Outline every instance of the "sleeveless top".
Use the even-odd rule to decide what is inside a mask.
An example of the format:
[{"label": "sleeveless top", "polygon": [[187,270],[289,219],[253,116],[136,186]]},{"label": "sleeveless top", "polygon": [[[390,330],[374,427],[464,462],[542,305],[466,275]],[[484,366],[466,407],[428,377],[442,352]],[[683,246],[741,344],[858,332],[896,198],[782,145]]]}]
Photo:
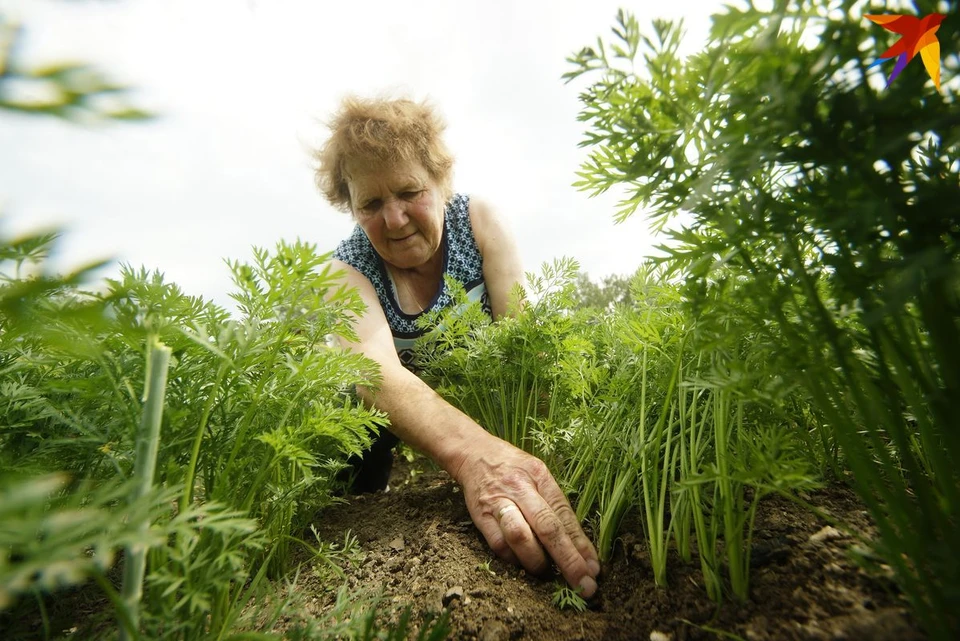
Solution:
[{"label": "sleeveless top", "polygon": [[[371,282],[389,325],[400,361],[410,371],[417,373],[413,360],[413,347],[415,340],[426,332],[416,327],[416,320],[429,311],[450,306],[453,302],[443,278],[437,291],[424,311],[416,314],[407,314],[400,309],[394,284],[386,269],[382,259],[375,250],[361,227],[357,225],[350,236],[341,242],[333,253],[333,257],[355,268]],[[439,250],[443,252],[443,275],[451,277],[464,286],[469,301],[480,301],[484,311],[492,317],[492,311],[483,278],[483,260],[476,243],[469,217],[469,195],[455,194],[445,206],[442,241]]]}]

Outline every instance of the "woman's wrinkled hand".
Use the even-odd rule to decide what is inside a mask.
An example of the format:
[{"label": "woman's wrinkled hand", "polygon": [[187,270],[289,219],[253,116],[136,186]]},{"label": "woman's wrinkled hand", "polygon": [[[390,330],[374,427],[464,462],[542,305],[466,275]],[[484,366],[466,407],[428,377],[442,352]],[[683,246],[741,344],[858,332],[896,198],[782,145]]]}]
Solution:
[{"label": "woman's wrinkled hand", "polygon": [[521,565],[530,573],[541,574],[549,569],[549,554],[570,586],[578,589],[584,598],[591,598],[597,590],[596,580],[600,570],[597,552],[583,531],[572,508],[547,467],[542,461],[499,439],[491,436],[464,456],[455,477],[462,487],[470,515],[492,549],[501,558]]}]

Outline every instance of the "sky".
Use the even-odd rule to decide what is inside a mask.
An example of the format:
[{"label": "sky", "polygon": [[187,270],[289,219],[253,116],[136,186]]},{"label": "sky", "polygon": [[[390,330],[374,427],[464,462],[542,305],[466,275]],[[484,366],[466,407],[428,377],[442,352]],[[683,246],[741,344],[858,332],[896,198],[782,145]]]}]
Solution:
[{"label": "sky", "polygon": [[224,258],[250,260],[252,246],[273,247],[280,239],[314,242],[320,251],[332,251],[354,226],[349,217],[328,205],[314,186],[312,152],[324,139],[323,122],[346,94],[374,95],[385,91],[433,101],[448,122],[446,141],[456,157],[454,188],[489,200],[513,229],[526,271],[561,256],[573,256],[592,277],[632,272],[657,243],[640,213],[619,226],[612,221],[619,193],[592,198],[571,186],[588,151],[579,147],[586,125],[577,121],[581,83],[565,84],[560,75],[572,68],[564,59],[610,32],[619,7],[632,11],[648,33],[653,17],[685,18],[688,52],[700,47],[719,0],[677,0],[671,3],[545,0],[423,1],[211,0],[0,0],[0,16],[22,22],[25,31],[19,59],[33,66],[66,59],[95,63],[114,80],[133,86],[132,101],[160,116],[150,123],[76,123],[0,112],[0,234],[8,236],[51,226],[64,232],[55,261],[62,270],[92,259],[112,258],[102,275],[115,275],[121,262],[159,270],[186,291],[230,307],[231,280]]}]

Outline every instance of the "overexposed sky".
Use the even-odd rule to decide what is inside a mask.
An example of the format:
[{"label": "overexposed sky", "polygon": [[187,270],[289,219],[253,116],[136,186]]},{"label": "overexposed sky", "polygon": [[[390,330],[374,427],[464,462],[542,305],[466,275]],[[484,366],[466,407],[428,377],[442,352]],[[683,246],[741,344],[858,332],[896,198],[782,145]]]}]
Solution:
[{"label": "overexposed sky", "polygon": [[633,11],[646,31],[653,17],[684,17],[692,50],[706,35],[709,14],[721,6],[720,0],[679,0],[672,2],[462,0],[458,1],[175,0],[0,0],[0,16],[21,21],[26,29],[20,60],[33,65],[65,59],[95,62],[115,80],[137,87],[134,103],[161,115],[148,124],[82,125],[0,112],[0,229],[5,235],[43,226],[61,226],[66,232],[58,259],[63,268],[102,256],[162,271],[187,292],[229,305],[230,278],[223,257],[249,259],[251,245],[272,247],[279,239],[301,238],[328,252],[353,228],[349,218],[328,206],[314,186],[309,150],[323,139],[322,121],[348,92],[366,95],[388,90],[418,98],[430,97],[448,121],[447,140],[456,157],[454,189],[490,199],[512,224],[527,271],[560,255],[574,256],[593,277],[633,271],[653,244],[640,214],[622,225],[613,224],[615,194],[592,199],[570,186],[587,151],[578,148],[585,126],[577,121],[579,83],[565,85],[559,76],[571,68],[564,58],[610,32],[618,7]]}]

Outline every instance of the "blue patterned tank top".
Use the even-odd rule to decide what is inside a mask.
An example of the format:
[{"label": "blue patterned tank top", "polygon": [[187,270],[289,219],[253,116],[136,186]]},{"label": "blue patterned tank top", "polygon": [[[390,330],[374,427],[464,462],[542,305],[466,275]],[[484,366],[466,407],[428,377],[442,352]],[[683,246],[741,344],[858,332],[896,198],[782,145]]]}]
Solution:
[{"label": "blue patterned tank top", "polygon": [[[407,314],[401,310],[393,283],[386,270],[382,258],[378,255],[361,227],[357,225],[350,236],[339,244],[332,257],[355,268],[370,281],[376,293],[391,330],[395,346],[400,360],[408,370],[417,373],[413,361],[413,344],[425,332],[416,326],[416,320],[422,315],[432,310],[450,306],[453,301],[442,278],[439,288],[424,311],[416,314]],[[476,243],[469,217],[469,196],[456,193],[447,203],[444,214],[444,227],[440,250],[443,251],[443,274],[450,276],[462,284],[470,301],[480,301],[485,312],[492,317],[492,312],[483,277],[483,260]]]}]

